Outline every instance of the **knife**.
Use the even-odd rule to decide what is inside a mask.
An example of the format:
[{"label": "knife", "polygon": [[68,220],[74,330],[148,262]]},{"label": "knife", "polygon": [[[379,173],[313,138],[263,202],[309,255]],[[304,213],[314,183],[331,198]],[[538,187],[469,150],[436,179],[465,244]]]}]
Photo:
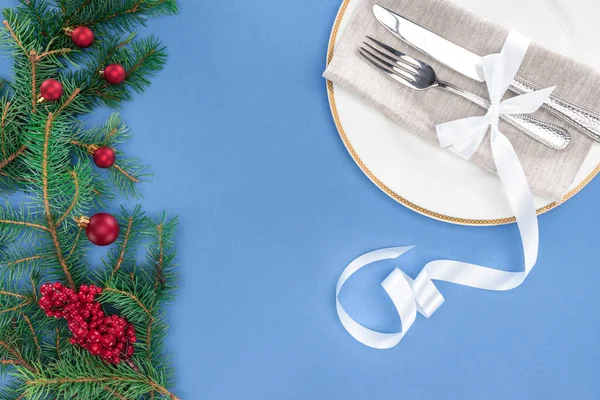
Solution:
[{"label": "knife", "polygon": [[[477,55],[405,18],[379,5],[374,5],[373,12],[377,20],[398,38],[420,51],[435,59],[439,62],[472,79],[481,82],[486,82],[480,66],[481,56]],[[573,126],[595,141],[600,142],[600,114],[572,103],[553,94],[543,105],[545,109],[563,121]],[[529,93],[540,89],[539,87],[517,76],[510,86],[510,90],[517,94]]]}]

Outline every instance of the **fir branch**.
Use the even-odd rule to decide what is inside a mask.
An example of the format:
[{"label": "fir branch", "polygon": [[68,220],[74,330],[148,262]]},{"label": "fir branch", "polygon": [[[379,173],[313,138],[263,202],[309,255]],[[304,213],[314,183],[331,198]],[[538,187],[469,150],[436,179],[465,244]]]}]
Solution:
[{"label": "fir branch", "polygon": [[59,218],[55,225],[57,227],[61,226],[60,225],[73,210],[75,207],[77,203],[79,196],[79,181],[77,173],[74,169],[72,172],[71,170],[71,174],[73,177],[73,179],[75,191],[72,202],[65,213]]},{"label": "fir branch", "polygon": [[114,43],[108,47],[108,51],[100,58],[98,59],[97,66],[96,71],[95,69],[96,74],[99,74],[104,65],[110,62],[116,54],[118,54],[120,50],[124,48],[132,42],[136,36],[136,33],[131,33],[123,40],[119,42]]},{"label": "fir branch", "polygon": [[110,142],[114,135],[118,132],[118,128],[116,127],[115,127],[107,134],[105,140],[108,142]]},{"label": "fir branch", "polygon": [[180,399],[163,387],[150,380],[149,382],[153,389],[159,393],[165,396],[167,396],[172,400],[180,400]]},{"label": "fir branch", "polygon": [[47,7],[46,3],[44,1],[30,0],[20,0],[21,3],[25,5],[26,9],[29,11],[33,18],[37,23],[39,27],[39,34],[42,36],[48,36],[48,32],[46,31],[45,26],[44,18],[46,17]]},{"label": "fir branch", "polygon": [[4,20],[3,23],[6,28],[14,40],[18,47],[22,49],[26,57],[28,57],[29,53],[19,38],[16,34],[7,20]]},{"label": "fir branch", "polygon": [[[118,148],[119,144],[129,137],[128,127],[122,122],[118,114],[113,114],[102,128],[82,132],[80,136],[70,142],[82,151],[75,153],[79,156],[89,156],[92,152],[93,146]],[[116,151],[119,162],[114,164],[108,171],[110,177],[115,188],[126,196],[139,197],[137,185],[148,175],[143,172],[143,167],[138,164],[135,160],[124,158],[120,151]]]},{"label": "fir branch", "polygon": [[61,355],[60,346],[60,331],[58,327],[56,328],[55,329],[55,343],[57,359],[60,360],[60,353]]},{"label": "fir branch", "polygon": [[31,301],[27,300],[22,303],[17,305],[10,308],[4,309],[5,310],[0,310],[0,314],[10,313],[11,312],[22,309],[24,307],[30,304],[30,302]]},{"label": "fir branch", "polygon": [[42,178],[43,198],[45,211],[48,225],[56,251],[57,257],[61,265],[66,278],[70,287],[75,289],[75,284],[71,274],[62,253],[61,247],[53,219],[52,212],[50,208],[50,200],[48,194],[48,147],[52,124],[54,117],[53,113],[49,113],[45,130],[45,136],[42,166]]},{"label": "fir branch", "polygon": [[32,292],[32,295],[35,303],[38,303],[38,299],[36,289],[36,284],[33,275],[30,275],[30,280]]},{"label": "fir branch", "polygon": [[76,88],[71,94],[68,98],[66,102],[64,103],[63,104],[56,113],[56,115],[60,114],[65,109],[72,103],[79,94],[81,91],[81,89],[80,88]]},{"label": "fir branch", "polygon": [[16,293],[9,292],[1,290],[0,291],[0,295],[10,296],[22,299],[27,299],[27,297],[23,295]]},{"label": "fir branch", "polygon": [[159,287],[159,283],[161,286],[165,284],[164,280],[163,271],[164,254],[163,231],[163,225],[159,224],[157,227],[158,239],[158,258],[156,266],[156,278],[154,286],[155,290]]},{"label": "fir branch", "polygon": [[22,226],[31,227],[49,232],[51,230],[50,229],[44,226],[37,224],[21,221],[16,221],[6,220],[0,219],[0,224],[14,225],[18,225]]},{"label": "fir branch", "polygon": [[32,109],[32,113],[36,113],[37,109],[38,98],[37,89],[36,75],[38,59],[35,50],[31,50],[29,55],[29,59],[31,66],[31,74],[32,80],[31,87]]},{"label": "fir branch", "polygon": [[[32,281],[34,278],[34,273],[48,263],[52,263],[52,259],[53,253],[42,253],[43,250],[38,249],[33,246],[24,246],[20,240],[6,245],[0,250],[0,266],[4,267],[0,271],[0,279],[7,282],[20,281]],[[34,286],[32,284],[32,293],[34,293]],[[35,293],[33,299],[37,301]]]},{"label": "fir branch", "polygon": [[0,207],[0,244],[5,246],[19,239],[26,241],[31,239],[37,231],[49,232],[49,228],[43,225],[42,219],[36,214],[27,211],[23,205],[18,209],[13,208],[9,202],[5,201],[4,207]]},{"label": "fir branch", "polygon": [[113,389],[108,386],[105,386],[104,388],[119,400],[127,400],[127,398],[126,398],[122,395]]},{"label": "fir branch", "polygon": [[8,111],[10,107],[11,103],[10,101],[7,101],[4,107],[2,114],[0,126],[1,128],[0,135],[1,133],[1,139],[2,153],[5,158],[6,158],[7,154],[6,143],[7,138],[6,137],[6,124]]},{"label": "fir branch", "polygon": [[116,170],[124,176],[131,181],[135,183],[139,183],[140,182],[139,179],[134,176],[133,176],[117,164],[115,163],[113,166]]},{"label": "fir branch", "polygon": [[65,258],[67,261],[72,256],[79,242],[83,229],[84,228],[80,227],[79,228],[76,238],[73,242],[72,248],[71,249],[68,254]]},{"label": "fir branch", "polygon": [[[126,195],[137,195],[137,184],[145,175],[137,162],[122,157],[118,146],[129,137],[127,126],[114,114],[102,128],[84,131],[76,118],[101,104],[118,107],[136,91],[141,93],[150,83],[149,78],[164,67],[166,54],[160,42],[152,37],[135,40],[134,33],[120,37],[114,32],[125,33],[138,24],[144,24],[147,18],[177,12],[176,0],[55,0],[55,8],[45,0],[21,0],[21,6],[3,11],[6,20],[0,34],[0,43],[14,57],[13,80],[2,92],[0,99],[0,191],[24,191],[26,199],[17,210],[7,202],[0,209],[0,280],[10,286],[0,288],[0,342],[0,374],[11,370],[11,379],[0,391],[0,399],[145,399],[159,397],[178,399],[169,390],[172,369],[163,356],[163,341],[167,328],[164,305],[174,287],[172,233],[175,222],[163,220],[155,224],[136,208],[132,214],[124,213],[119,219],[123,229],[118,242],[96,273],[91,274],[86,252],[89,245],[82,234],[83,229],[72,222],[72,215],[87,215],[95,206],[104,207],[104,201],[113,197],[113,187]],[[56,275],[72,287],[83,282],[100,284],[104,289],[100,299],[108,310],[127,318],[143,336],[135,346],[137,351],[118,366],[108,365],[80,348],[68,344],[69,329],[65,324],[46,317],[38,304],[37,285]],[[119,163],[107,171],[113,186],[92,168],[88,153],[89,143],[116,148]],[[89,50],[79,51],[64,30],[78,25],[92,26],[98,40]],[[68,95],[56,102],[38,102],[40,82],[50,78],[59,79]],[[111,62],[125,65],[127,77],[123,85],[108,85],[97,72]],[[136,262],[139,246],[148,244],[146,263]],[[65,61],[70,62],[74,69],[66,69]]]},{"label": "fir branch", "polygon": [[92,5],[90,0],[86,0],[72,12],[66,11],[69,15],[65,21],[65,26],[80,25],[92,26],[101,25],[109,23],[116,29],[123,31],[130,30],[134,24],[144,24],[147,17],[174,14],[178,11],[175,0],[126,0],[119,2],[96,3]]},{"label": "fir branch", "polygon": [[39,57],[38,57],[40,60],[46,57],[53,56],[63,56],[73,51],[72,49],[67,48],[63,48],[61,49],[57,49],[49,51],[46,51],[39,55]]},{"label": "fir branch", "polygon": [[18,151],[7,158],[4,161],[0,162],[0,170],[1,170],[8,165],[25,152],[26,148],[25,146],[22,146]]},{"label": "fir branch", "polygon": [[33,337],[34,342],[39,351],[40,355],[42,352],[42,350],[38,340],[37,335],[31,321],[27,315],[23,313],[20,313],[20,314],[26,322],[30,330]]},{"label": "fir branch", "polygon": [[37,373],[37,369],[30,364],[23,358],[21,354],[17,349],[13,348],[7,343],[0,339],[0,347],[6,348],[4,349],[15,359],[7,361],[12,361],[15,365],[19,365],[23,366],[28,370],[33,373]]},{"label": "fir branch", "polygon": [[118,272],[122,265],[124,259],[131,230],[133,223],[133,217],[129,217],[127,227],[125,231],[124,239],[119,253],[119,257],[115,266],[113,269],[113,275],[117,272]]},{"label": "fir branch", "polygon": [[[164,254],[163,226],[164,224],[160,223],[157,225],[158,243],[158,258],[155,270],[155,276],[154,291],[156,295],[158,288],[164,286],[165,281],[164,280],[163,272]],[[146,340],[147,350],[146,352],[148,361],[152,361],[152,353],[151,349],[152,339],[152,330],[154,319],[150,319],[147,326],[146,333]]]},{"label": "fir branch", "polygon": [[[75,12],[75,15],[77,15],[86,7],[93,1],[91,0],[85,0],[81,2],[81,3],[78,7]],[[68,26],[68,23],[67,24]]]},{"label": "fir branch", "polygon": [[104,287],[104,292],[112,292],[117,294],[123,296],[127,297],[135,302],[148,316],[149,320],[154,320],[153,314],[152,313],[139,299],[139,298],[132,294],[127,292],[110,287],[106,287],[105,289]]},{"label": "fir branch", "polygon": [[18,259],[10,262],[7,265],[7,267],[11,267],[21,263],[26,263],[32,261],[41,259],[49,257],[46,255],[35,255],[37,256],[32,256]]}]

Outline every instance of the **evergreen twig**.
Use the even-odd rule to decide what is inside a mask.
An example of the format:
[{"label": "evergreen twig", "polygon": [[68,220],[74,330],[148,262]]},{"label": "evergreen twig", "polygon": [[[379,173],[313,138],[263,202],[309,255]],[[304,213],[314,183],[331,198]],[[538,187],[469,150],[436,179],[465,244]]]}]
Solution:
[{"label": "evergreen twig", "polygon": [[[177,13],[176,0],[20,0],[20,6],[3,10],[4,21],[0,28],[0,46],[14,58],[13,79],[4,86],[0,81],[0,195],[22,192],[25,198],[17,208],[7,201],[0,205],[0,374],[7,382],[0,390],[0,400],[92,399],[96,400],[123,399],[179,399],[169,389],[172,385],[172,369],[168,362],[163,340],[167,330],[164,307],[175,287],[173,234],[177,221],[164,216],[155,222],[138,208],[118,216],[122,226],[120,239],[95,270],[87,256],[88,244],[76,219],[102,207],[118,193],[138,197],[138,184],[148,176],[140,164],[123,156],[119,148],[129,138],[129,129],[116,113],[103,126],[84,130],[78,117],[101,105],[117,108],[148,87],[151,77],[164,67],[166,58],[165,49],[155,37],[137,38],[131,30],[150,18]],[[69,343],[70,332],[64,321],[46,317],[38,304],[40,283],[59,280],[74,288],[84,283],[98,285],[104,289],[99,299],[108,314],[117,313],[132,323],[138,336],[134,354],[119,365],[106,364],[86,351]],[[92,165],[90,150],[107,145],[116,150],[119,162],[108,170],[108,179]],[[92,28],[99,41],[84,51],[75,47],[65,32],[80,24]],[[39,101],[41,83],[50,78],[60,80],[66,94],[57,102]],[[107,85],[98,72],[111,62],[125,65],[127,76],[123,85]],[[146,248],[146,258],[139,261],[140,249]]]}]

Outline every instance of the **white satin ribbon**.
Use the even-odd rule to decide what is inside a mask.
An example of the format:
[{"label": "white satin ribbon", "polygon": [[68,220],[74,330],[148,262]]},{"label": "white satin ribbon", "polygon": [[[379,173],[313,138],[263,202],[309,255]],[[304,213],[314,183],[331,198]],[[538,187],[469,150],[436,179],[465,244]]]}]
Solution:
[{"label": "white satin ribbon", "polygon": [[533,197],[521,165],[509,140],[498,129],[500,115],[528,114],[536,111],[546,100],[555,88],[550,88],[501,101],[517,73],[530,43],[530,39],[511,31],[501,53],[487,56],[481,59],[480,71],[486,79],[492,106],[485,116],[467,118],[438,125],[437,132],[441,146],[469,160],[481,143],[489,127],[491,132],[491,146],[494,159],[507,199],[516,218],[523,246],[525,264],[523,272],[509,272],[457,261],[439,260],[428,263],[414,281],[397,268],[381,284],[393,302],[402,323],[402,331],[395,333],[383,333],[364,327],[349,316],[339,301],[339,294],[345,282],[360,269],[376,261],[397,258],[413,247],[400,247],[378,250],[360,256],[346,267],[338,281],[336,291],[336,307],[339,318],[346,330],[358,341],[368,346],[379,349],[387,349],[397,345],[415,321],[417,312],[428,318],[443,304],[444,298],[434,284],[433,280],[444,281],[484,290],[503,291],[514,289],[523,283],[537,262],[539,243],[538,222]]}]

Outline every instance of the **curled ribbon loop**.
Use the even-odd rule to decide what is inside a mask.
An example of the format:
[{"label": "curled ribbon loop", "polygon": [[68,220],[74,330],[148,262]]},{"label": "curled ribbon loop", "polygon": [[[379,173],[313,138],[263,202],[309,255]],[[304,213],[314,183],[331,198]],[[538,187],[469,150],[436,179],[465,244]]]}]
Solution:
[{"label": "curled ribbon loop", "polygon": [[470,159],[480,145],[489,129],[491,133],[491,145],[494,161],[508,201],[516,217],[525,256],[524,270],[520,272],[509,272],[457,261],[439,260],[428,263],[414,281],[397,268],[382,283],[384,289],[393,302],[402,323],[402,331],[394,334],[377,332],[361,325],[349,316],[340,304],[338,296],[345,282],[360,269],[376,261],[397,258],[413,247],[400,247],[377,250],[361,256],[348,265],[339,278],[336,291],[337,313],[345,329],[358,341],[368,346],[379,349],[387,349],[397,345],[415,321],[417,312],[428,318],[443,304],[444,299],[432,281],[438,280],[485,290],[504,291],[516,288],[523,283],[537,262],[539,243],[538,222],[533,197],[520,162],[510,142],[499,130],[500,115],[528,114],[536,111],[552,93],[554,88],[546,89],[501,101],[517,73],[527,51],[530,39],[511,31],[500,54],[493,54],[482,58],[478,69],[484,76],[487,83],[491,106],[486,115],[462,119],[438,125],[437,130],[440,145],[466,159]]}]

